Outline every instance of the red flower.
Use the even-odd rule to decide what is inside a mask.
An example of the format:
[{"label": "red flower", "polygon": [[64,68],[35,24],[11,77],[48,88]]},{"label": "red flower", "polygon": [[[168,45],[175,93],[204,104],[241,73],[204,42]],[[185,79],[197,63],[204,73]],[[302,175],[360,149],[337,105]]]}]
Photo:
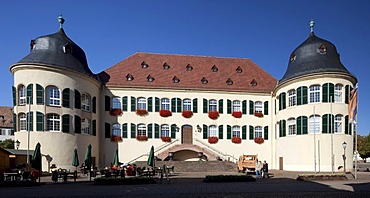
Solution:
[{"label": "red flower", "polygon": [[239,137],[234,136],[233,138],[232,136],[232,142],[238,144],[242,143],[241,142],[241,138]]},{"label": "red flower", "polygon": [[122,142],[122,137],[120,136],[114,135],[111,137],[111,141],[114,142]]},{"label": "red flower", "polygon": [[258,144],[260,144],[264,143],[264,139],[261,137],[256,137],[255,139],[254,137],[254,142]]},{"label": "red flower", "polygon": [[167,117],[172,116],[172,112],[168,110],[161,109],[159,113],[160,113],[160,116],[165,117]]},{"label": "red flower", "polygon": [[171,137],[163,136],[161,138],[163,142],[171,142]]},{"label": "red flower", "polygon": [[218,142],[218,137],[212,136],[214,137],[208,137],[208,141],[210,144],[214,144]]},{"label": "red flower", "polygon": [[143,109],[137,109],[136,112],[137,115],[142,116],[146,116],[148,114],[147,110]]},{"label": "red flower", "polygon": [[182,111],[182,116],[186,118],[189,118],[193,116],[193,112],[189,110],[186,110]]},{"label": "red flower", "polygon": [[120,109],[111,109],[110,111],[110,115],[115,116],[117,116],[122,115],[122,110]]},{"label": "red flower", "polygon": [[219,115],[218,111],[210,111],[209,113],[208,111],[208,116],[209,118],[214,120],[218,118],[219,116]]},{"label": "red flower", "polygon": [[262,112],[256,112],[253,114],[257,117],[263,117],[264,116]]},{"label": "red flower", "polygon": [[236,118],[241,118],[242,116],[242,112],[238,111],[234,111],[236,112],[232,112],[232,116]]},{"label": "red flower", "polygon": [[136,139],[139,141],[147,141],[148,139],[148,137],[146,136],[141,135],[139,136],[140,135],[136,136]]}]

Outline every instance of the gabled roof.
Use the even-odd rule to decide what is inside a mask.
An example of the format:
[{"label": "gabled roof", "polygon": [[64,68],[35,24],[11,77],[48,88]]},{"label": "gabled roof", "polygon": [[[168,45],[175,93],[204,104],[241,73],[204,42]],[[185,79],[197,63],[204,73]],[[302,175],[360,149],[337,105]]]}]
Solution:
[{"label": "gabled roof", "polygon": [[4,106],[0,106],[0,127],[3,128],[13,128],[13,107]]},{"label": "gabled roof", "polygon": [[[139,88],[180,89],[195,90],[239,91],[254,92],[262,92],[269,93],[276,87],[277,80],[249,59],[245,58],[228,58],[200,56],[179,55],[144,53],[139,52],[120,62],[105,71],[109,78],[106,87]],[[127,80],[130,75],[131,80]]]}]

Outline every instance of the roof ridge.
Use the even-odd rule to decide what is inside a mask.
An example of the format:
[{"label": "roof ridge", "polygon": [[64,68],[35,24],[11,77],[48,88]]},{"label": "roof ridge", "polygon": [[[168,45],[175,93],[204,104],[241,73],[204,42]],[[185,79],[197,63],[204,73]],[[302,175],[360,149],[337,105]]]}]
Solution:
[{"label": "roof ridge", "polygon": [[137,54],[141,54],[154,55],[161,55],[174,56],[178,56],[193,57],[197,57],[212,58],[229,59],[238,59],[251,60],[250,58],[234,57],[221,57],[215,56],[199,55],[182,54],[170,54],[162,53],[146,52],[137,52],[134,54],[130,56],[133,56]]}]

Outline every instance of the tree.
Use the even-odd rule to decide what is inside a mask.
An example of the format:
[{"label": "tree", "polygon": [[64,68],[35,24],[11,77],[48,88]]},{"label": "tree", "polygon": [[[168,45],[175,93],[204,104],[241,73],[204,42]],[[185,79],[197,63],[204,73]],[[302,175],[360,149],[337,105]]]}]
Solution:
[{"label": "tree", "polygon": [[370,157],[370,134],[366,135],[368,136],[364,136],[358,139],[358,151],[361,158],[365,159],[369,157]]},{"label": "tree", "polygon": [[1,148],[10,149],[14,149],[14,140],[10,139],[7,139],[5,140],[1,142],[0,141],[0,146]]}]

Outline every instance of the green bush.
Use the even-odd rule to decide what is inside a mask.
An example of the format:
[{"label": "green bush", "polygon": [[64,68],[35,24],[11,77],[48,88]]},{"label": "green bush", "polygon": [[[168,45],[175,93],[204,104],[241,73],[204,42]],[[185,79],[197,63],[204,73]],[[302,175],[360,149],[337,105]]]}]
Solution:
[{"label": "green bush", "polygon": [[304,181],[321,180],[345,180],[348,178],[342,173],[326,174],[322,174],[322,173],[320,174],[299,174],[296,180],[300,181]]},{"label": "green bush", "polygon": [[226,182],[253,182],[257,180],[253,177],[249,175],[211,175],[213,176],[207,175],[203,180],[203,182],[209,183]]},{"label": "green bush", "polygon": [[102,185],[129,185],[146,184],[154,184],[156,183],[155,179],[146,177],[138,177],[120,178],[105,178],[101,177],[103,178],[97,178],[94,180],[95,184]]}]

